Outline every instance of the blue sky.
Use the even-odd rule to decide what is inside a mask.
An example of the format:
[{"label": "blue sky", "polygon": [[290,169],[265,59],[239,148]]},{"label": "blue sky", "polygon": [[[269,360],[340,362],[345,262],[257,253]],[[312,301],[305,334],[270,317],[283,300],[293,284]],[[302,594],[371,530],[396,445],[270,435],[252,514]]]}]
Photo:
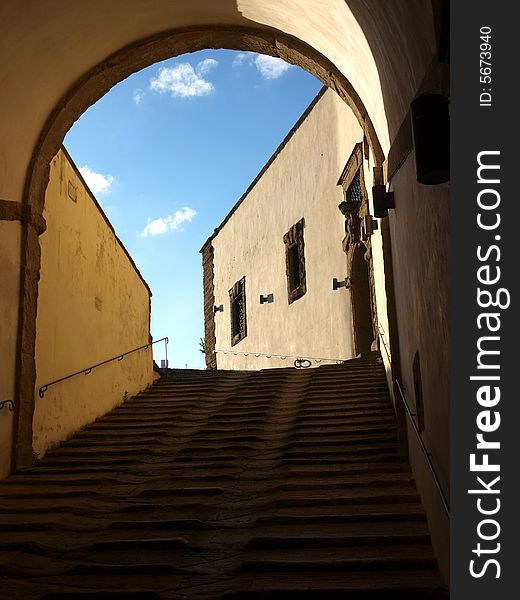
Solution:
[{"label": "blue sky", "polygon": [[[198,346],[203,334],[202,266],[199,250],[234,205],[321,88],[321,83],[305,71],[274,58],[225,50],[212,50],[183,55],[151,66],[127,78],[86,111],[67,134],[64,143],[152,291],[152,334],[155,340],[168,335],[170,366],[204,368],[204,358]],[[158,363],[164,355],[161,343],[154,353]]]}]

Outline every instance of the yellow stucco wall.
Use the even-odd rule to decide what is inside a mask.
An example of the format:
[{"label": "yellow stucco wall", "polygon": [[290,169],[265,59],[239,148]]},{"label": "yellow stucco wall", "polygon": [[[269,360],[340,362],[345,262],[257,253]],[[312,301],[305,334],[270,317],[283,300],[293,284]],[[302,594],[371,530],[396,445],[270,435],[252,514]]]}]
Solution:
[{"label": "yellow stucco wall", "polygon": [[[41,456],[48,449],[122,402],[125,392],[130,396],[147,387],[153,380],[151,349],[143,350],[94,370],[88,376],[83,374],[50,387],[42,400],[37,394],[40,386],[149,342],[150,300],[149,290],[67,156],[61,149],[52,162],[45,207],[47,230],[40,238],[42,251],[41,276],[39,286],[36,349],[37,378],[33,427],[34,451]],[[76,196],[75,202],[69,192]]]},{"label": "yellow stucco wall", "polygon": [[[10,376],[15,369],[15,354],[11,349],[16,346],[18,319],[21,226],[19,221],[0,221],[0,256],[2,256],[0,282],[0,401],[14,400],[14,379]],[[8,474],[10,469],[13,417],[13,412],[9,411],[8,404],[0,412],[0,479]]]},{"label": "yellow stucco wall", "polygon": [[[338,178],[355,144],[362,139],[362,132],[350,109],[331,91],[327,90],[262,175],[214,239],[215,305],[224,305],[224,312],[215,313],[216,348],[244,352],[348,359],[354,356],[350,292],[344,289],[332,291],[332,278],[345,278],[347,272],[347,261],[341,245],[344,234],[344,218],[337,206],[343,199],[341,187],[337,185]],[[289,305],[287,291],[284,234],[303,217],[305,221],[304,237],[307,289],[306,294]],[[229,288],[245,275],[246,281],[247,337],[231,348]],[[291,366],[293,360],[217,353],[217,367],[221,369],[250,369]],[[258,296],[274,293],[274,303],[260,305]]]}]

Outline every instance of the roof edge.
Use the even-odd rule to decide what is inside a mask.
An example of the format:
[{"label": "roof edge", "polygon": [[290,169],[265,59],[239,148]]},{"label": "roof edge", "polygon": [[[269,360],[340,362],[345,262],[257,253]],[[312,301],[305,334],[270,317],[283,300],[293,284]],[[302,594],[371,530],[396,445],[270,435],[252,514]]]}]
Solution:
[{"label": "roof edge", "polygon": [[124,245],[116,233],[114,228],[108,218],[106,214],[90,189],[84,178],[63,143],[60,148],[60,149],[64,154],[76,175],[79,178],[88,194],[91,199],[113,234],[117,242],[129,260],[134,270],[145,286],[150,296],[153,295],[149,286],[137,267],[133,259]]}]

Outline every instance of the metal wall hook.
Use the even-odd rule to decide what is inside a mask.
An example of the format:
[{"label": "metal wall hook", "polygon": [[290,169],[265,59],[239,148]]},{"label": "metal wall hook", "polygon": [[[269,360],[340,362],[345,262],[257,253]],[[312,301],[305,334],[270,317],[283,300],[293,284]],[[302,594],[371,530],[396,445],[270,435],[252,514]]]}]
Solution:
[{"label": "metal wall hook", "polygon": [[13,412],[14,408],[14,402],[11,400],[7,400],[0,402],[0,410],[2,410],[7,403],[8,407],[8,408],[10,412]]},{"label": "metal wall hook", "polygon": [[351,288],[351,280],[350,276],[346,276],[343,280],[338,280],[337,278],[333,278],[332,283],[332,289],[334,290],[338,290],[338,289],[343,287],[347,289]]},{"label": "metal wall hook", "polygon": [[274,294],[272,293],[270,293],[266,295],[260,295],[260,304],[269,303],[273,303],[274,301]]},{"label": "metal wall hook", "polygon": [[378,224],[377,220],[372,217],[372,215],[365,215],[362,222],[361,233],[362,240],[367,241],[374,232],[374,231],[378,230]]}]

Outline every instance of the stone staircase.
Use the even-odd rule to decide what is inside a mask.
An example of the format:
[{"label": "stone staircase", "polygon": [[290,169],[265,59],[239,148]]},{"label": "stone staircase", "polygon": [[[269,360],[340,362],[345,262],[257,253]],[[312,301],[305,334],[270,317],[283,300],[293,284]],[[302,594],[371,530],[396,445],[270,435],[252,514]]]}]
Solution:
[{"label": "stone staircase", "polygon": [[243,599],[447,599],[448,593],[439,576],[424,515],[409,467],[399,459],[395,418],[388,395],[382,366],[372,357],[306,370],[276,369],[253,372],[190,372],[157,381],[152,387],[101,418],[40,461],[36,467],[0,482],[0,599],[59,600]]}]

